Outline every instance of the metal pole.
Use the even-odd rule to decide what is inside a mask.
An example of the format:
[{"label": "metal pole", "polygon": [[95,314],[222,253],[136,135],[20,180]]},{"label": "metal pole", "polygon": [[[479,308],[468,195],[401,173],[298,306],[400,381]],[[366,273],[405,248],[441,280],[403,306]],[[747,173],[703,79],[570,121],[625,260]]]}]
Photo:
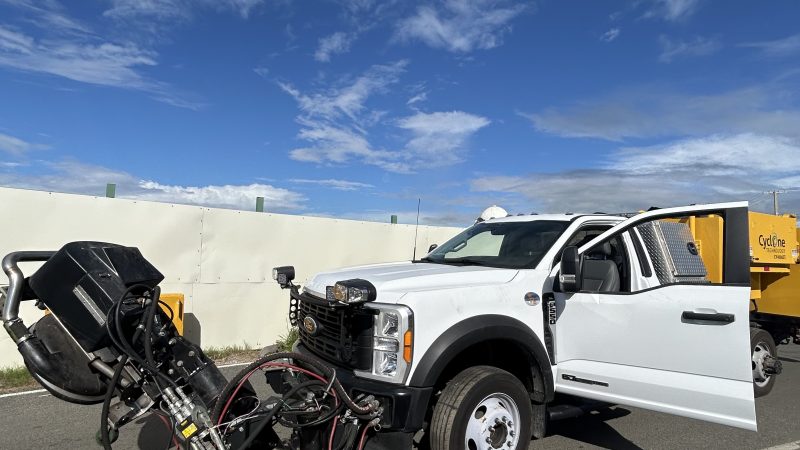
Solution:
[{"label": "metal pole", "polygon": [[115,198],[116,186],[116,184],[112,183],[108,183],[106,187],[106,197],[111,198]]},{"label": "metal pole", "polygon": [[257,197],[256,200],[256,212],[264,212],[264,197]]},{"label": "metal pole", "polygon": [[774,215],[779,215],[778,197],[779,191],[775,190],[773,192],[772,190],[773,197]]}]

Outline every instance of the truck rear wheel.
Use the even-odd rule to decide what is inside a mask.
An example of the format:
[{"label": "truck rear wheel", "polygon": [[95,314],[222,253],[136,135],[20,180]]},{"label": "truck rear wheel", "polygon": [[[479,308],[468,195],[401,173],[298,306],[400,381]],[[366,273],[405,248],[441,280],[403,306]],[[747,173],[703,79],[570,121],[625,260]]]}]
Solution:
[{"label": "truck rear wheel", "polygon": [[522,383],[512,373],[490,366],[475,366],[464,370],[447,383],[434,409],[430,429],[430,440],[431,450],[465,449],[470,450],[487,450],[492,449],[519,450],[528,448],[531,438],[531,426],[532,408],[528,393]]},{"label": "truck rear wheel", "polygon": [[780,363],[777,359],[777,350],[772,335],[763,329],[751,328],[751,342],[752,364],[754,395],[757,398],[767,395],[772,389],[775,383],[776,377],[774,371],[774,365]]}]

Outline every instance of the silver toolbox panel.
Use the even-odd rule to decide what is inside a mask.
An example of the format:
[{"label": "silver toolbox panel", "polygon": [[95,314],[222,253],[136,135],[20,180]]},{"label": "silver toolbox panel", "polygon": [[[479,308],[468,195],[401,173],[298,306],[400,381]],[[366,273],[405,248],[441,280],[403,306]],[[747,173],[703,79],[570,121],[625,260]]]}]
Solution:
[{"label": "silver toolbox panel", "polygon": [[692,282],[702,283],[707,281],[707,271],[702,259],[696,250],[696,243],[687,224],[667,221],[653,221],[635,227],[643,239],[647,251],[651,258],[656,275],[661,283]]}]

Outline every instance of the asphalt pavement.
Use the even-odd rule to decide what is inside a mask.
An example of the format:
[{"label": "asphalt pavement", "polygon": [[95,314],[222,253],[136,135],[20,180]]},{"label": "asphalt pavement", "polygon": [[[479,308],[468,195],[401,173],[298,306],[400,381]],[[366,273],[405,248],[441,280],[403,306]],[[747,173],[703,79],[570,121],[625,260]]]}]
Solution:
[{"label": "asphalt pavement", "polygon": [[[800,450],[800,345],[779,346],[784,371],[771,394],[756,400],[759,432],[752,432],[644,410],[619,406],[609,408],[577,418],[556,422],[551,426],[547,437],[532,442],[529,449],[592,449],[599,448],[628,450],[643,449],[749,449]],[[98,448],[94,437],[99,425],[100,407],[68,404],[41,391],[22,395],[0,396],[0,449],[35,449],[48,448],[91,449]],[[169,437],[164,424],[157,418],[141,419],[123,428],[114,448],[119,450],[140,449],[162,449],[167,447]],[[240,368],[231,367],[222,369],[226,376],[232,376]]]}]

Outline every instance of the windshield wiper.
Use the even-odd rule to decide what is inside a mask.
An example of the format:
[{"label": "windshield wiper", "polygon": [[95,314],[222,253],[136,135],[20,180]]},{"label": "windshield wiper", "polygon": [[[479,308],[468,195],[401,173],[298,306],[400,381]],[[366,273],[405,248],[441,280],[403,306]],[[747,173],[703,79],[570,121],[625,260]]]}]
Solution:
[{"label": "windshield wiper", "polygon": [[468,257],[461,258],[453,259],[443,261],[444,264],[465,265],[486,266],[488,265],[486,261],[472,258]]}]

